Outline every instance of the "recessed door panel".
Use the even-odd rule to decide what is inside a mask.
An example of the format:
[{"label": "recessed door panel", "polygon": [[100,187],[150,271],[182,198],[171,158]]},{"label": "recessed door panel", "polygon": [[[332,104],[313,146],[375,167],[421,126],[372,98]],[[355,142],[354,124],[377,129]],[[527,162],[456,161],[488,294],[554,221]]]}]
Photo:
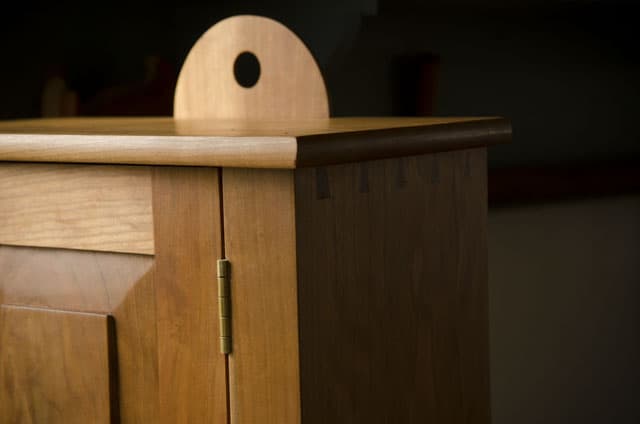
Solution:
[{"label": "recessed door panel", "polygon": [[1,305],[0,312],[0,407],[3,423],[106,423],[117,422],[116,372],[115,348],[111,318],[107,315]]}]

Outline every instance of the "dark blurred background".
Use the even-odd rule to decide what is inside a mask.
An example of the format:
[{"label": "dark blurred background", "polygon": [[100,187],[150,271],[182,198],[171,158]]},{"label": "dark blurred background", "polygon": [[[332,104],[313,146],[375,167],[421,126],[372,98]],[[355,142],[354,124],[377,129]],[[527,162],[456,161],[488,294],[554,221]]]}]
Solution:
[{"label": "dark blurred background", "polygon": [[501,115],[513,120],[514,143],[490,149],[490,258],[493,416],[495,423],[640,423],[640,288],[640,127],[638,123],[640,84],[640,8],[634,1],[546,0],[329,0],[310,2],[267,0],[182,2],[176,5],[96,2],[66,5],[55,2],[5,2],[0,20],[3,60],[0,69],[0,119],[71,115],[171,115],[174,85],[181,65],[195,40],[214,23],[233,14],[259,14],[277,19],[295,31],[314,54],[326,79],[333,115]]}]

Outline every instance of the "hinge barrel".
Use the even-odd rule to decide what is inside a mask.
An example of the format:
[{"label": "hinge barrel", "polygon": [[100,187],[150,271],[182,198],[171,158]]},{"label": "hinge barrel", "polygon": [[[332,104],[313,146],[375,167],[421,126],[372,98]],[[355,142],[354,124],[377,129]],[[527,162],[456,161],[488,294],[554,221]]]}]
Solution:
[{"label": "hinge barrel", "polygon": [[226,259],[218,259],[217,265],[218,299],[220,336],[220,349],[222,354],[230,354],[232,350],[231,317],[231,298],[230,275],[230,262]]}]

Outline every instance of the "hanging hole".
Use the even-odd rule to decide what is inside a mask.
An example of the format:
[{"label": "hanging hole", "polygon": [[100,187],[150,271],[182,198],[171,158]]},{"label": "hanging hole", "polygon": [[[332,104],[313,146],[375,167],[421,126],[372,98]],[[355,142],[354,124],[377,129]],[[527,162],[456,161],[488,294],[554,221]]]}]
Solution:
[{"label": "hanging hole", "polygon": [[253,53],[249,52],[244,52],[239,54],[234,63],[234,75],[237,82],[240,86],[247,88],[253,87],[259,79],[261,70],[259,61]]}]

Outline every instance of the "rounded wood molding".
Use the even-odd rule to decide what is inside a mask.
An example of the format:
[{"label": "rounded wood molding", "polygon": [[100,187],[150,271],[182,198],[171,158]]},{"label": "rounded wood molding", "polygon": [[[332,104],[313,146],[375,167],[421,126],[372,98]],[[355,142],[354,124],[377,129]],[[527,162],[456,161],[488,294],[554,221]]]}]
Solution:
[{"label": "rounded wood molding", "polygon": [[[211,27],[195,44],[185,60],[178,79],[174,102],[174,116],[179,119],[209,119],[296,120],[329,118],[329,106],[324,80],[317,64],[308,49],[296,35],[281,23],[268,18],[250,15],[242,15],[228,18]],[[239,83],[236,77],[239,61],[255,67],[255,61],[247,52],[255,56],[259,64],[259,76],[252,75]]]}]

